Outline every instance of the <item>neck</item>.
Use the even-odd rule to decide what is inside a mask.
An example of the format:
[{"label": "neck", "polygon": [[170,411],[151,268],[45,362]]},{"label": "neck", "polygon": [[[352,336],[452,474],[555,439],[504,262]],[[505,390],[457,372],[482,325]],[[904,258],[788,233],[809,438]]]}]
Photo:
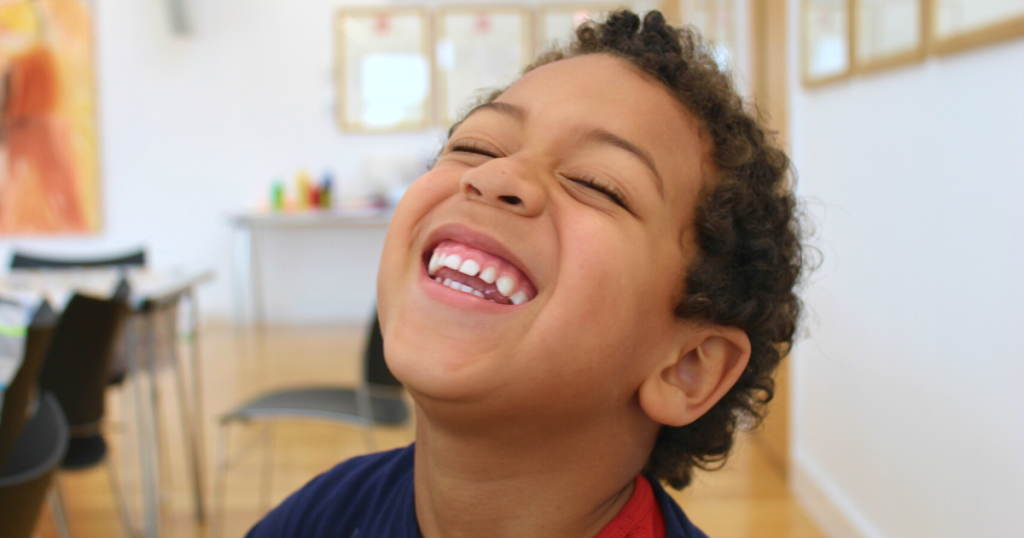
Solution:
[{"label": "neck", "polygon": [[457,538],[487,536],[491,538],[509,538],[527,536],[534,538],[593,538],[618,514],[631,497],[635,477],[643,467],[658,429],[647,424],[637,432],[611,431],[619,421],[606,420],[592,427],[561,428],[556,432],[543,432],[528,428],[506,427],[507,435],[484,434],[466,435],[466,429],[453,430],[431,421],[417,405],[417,429],[415,453],[415,508],[423,538]]}]

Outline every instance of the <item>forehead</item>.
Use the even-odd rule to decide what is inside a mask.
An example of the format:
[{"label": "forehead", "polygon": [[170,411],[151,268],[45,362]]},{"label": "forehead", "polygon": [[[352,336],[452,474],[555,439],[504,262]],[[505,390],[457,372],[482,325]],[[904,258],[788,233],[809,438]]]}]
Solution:
[{"label": "forehead", "polygon": [[552,62],[530,71],[496,99],[525,109],[527,124],[547,136],[571,138],[573,133],[602,128],[642,148],[651,154],[666,182],[666,197],[670,203],[680,196],[691,200],[700,190],[704,158],[707,153],[697,120],[660,82],[642,72],[624,60],[605,54],[590,54]]}]

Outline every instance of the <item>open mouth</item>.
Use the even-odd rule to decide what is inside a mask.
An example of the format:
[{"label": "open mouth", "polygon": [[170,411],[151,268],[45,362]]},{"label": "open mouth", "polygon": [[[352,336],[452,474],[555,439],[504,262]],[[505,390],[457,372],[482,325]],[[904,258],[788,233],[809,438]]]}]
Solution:
[{"label": "open mouth", "polygon": [[494,303],[506,305],[519,305],[530,301],[537,295],[537,291],[524,272],[504,258],[468,245],[452,239],[444,239],[423,254],[428,275],[437,282],[454,290],[469,294]]}]

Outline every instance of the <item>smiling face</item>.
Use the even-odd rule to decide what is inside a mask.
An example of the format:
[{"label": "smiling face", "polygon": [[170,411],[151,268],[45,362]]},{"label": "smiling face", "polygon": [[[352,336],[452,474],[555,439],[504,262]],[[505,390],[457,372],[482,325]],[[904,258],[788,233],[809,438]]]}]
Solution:
[{"label": "smiling face", "polygon": [[549,63],[526,74],[492,103],[478,108],[454,131],[436,165],[412,185],[396,209],[387,236],[378,281],[378,301],[389,366],[427,412],[459,409],[489,417],[554,417],[553,422],[597,420],[623,410],[636,414],[636,392],[643,381],[678,350],[681,322],[673,313],[681,295],[685,268],[696,251],[693,219],[703,179],[702,164],[706,151],[695,120],[660,84],[613,56],[594,54]]}]

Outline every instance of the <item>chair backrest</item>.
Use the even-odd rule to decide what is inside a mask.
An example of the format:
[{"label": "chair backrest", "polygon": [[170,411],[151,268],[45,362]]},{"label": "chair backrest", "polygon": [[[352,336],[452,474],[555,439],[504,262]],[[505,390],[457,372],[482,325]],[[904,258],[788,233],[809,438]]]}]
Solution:
[{"label": "chair backrest", "polygon": [[390,387],[402,387],[401,382],[396,379],[385,362],[383,339],[376,309],[373,315],[372,322],[364,354],[364,378],[367,384],[372,385]]},{"label": "chair backrest", "polygon": [[41,387],[53,393],[60,403],[74,434],[76,428],[96,426],[104,414],[104,394],[110,375],[112,351],[127,312],[127,305],[120,291],[128,285],[123,281],[112,299],[99,299],[79,294],[73,296],[64,311],[54,333],[40,381]]},{"label": "chair backrest", "polygon": [[37,310],[29,325],[23,349],[23,361],[11,384],[3,394],[2,416],[0,416],[0,470],[2,470],[25,426],[29,419],[29,409],[36,399],[39,378],[58,317],[45,301]]},{"label": "chair backrest", "polygon": [[81,259],[45,256],[32,255],[19,252],[14,253],[10,265],[10,269],[45,269],[104,267],[144,267],[146,263],[146,250],[141,248],[130,253],[115,256]]},{"label": "chair backrest", "polygon": [[53,395],[44,392],[37,412],[25,427],[6,466],[0,468],[0,533],[6,538],[28,538],[32,536],[53,477],[67,450],[69,439],[68,427],[59,405]]}]

